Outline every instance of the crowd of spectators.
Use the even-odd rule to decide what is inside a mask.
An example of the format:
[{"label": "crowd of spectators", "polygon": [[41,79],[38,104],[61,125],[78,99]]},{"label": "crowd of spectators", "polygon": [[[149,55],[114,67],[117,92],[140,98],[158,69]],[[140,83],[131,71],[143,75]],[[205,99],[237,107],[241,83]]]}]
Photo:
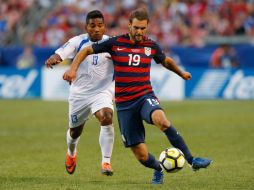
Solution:
[{"label": "crowd of spectators", "polygon": [[[150,21],[149,35],[153,39],[158,41],[163,47],[177,45],[190,45],[200,47],[204,45],[206,36],[222,36],[245,35],[250,36],[254,38],[254,0],[63,0],[59,5],[54,7],[50,13],[46,17],[42,18],[33,34],[29,34],[29,38],[38,46],[58,46],[64,43],[68,39],[73,36],[84,32],[85,17],[88,12],[95,9],[101,10],[105,17],[105,21],[107,25],[107,34],[111,36],[127,32],[128,30],[128,18],[129,12],[137,7],[144,6],[149,10],[151,20]],[[21,17],[22,13],[36,0],[0,0],[1,5],[0,20],[0,32],[11,30]]]},{"label": "crowd of spectators", "polygon": [[146,6],[150,13],[151,18],[149,31],[150,37],[158,41],[163,46],[182,45],[203,46],[205,43],[205,37],[211,35],[225,36],[240,35],[245,35],[254,36],[254,0],[164,0],[78,0],[63,0],[62,4],[54,8],[50,14],[45,18],[43,18],[37,30],[34,35],[34,40],[37,45],[44,46],[57,46],[63,43],[70,37],[84,32],[84,24],[86,13],[94,9],[100,10],[104,13],[107,26],[107,35],[117,35],[128,31],[128,16],[130,11],[139,6]]},{"label": "crowd of spectators", "polygon": [[7,34],[13,31],[15,26],[19,21],[27,10],[31,7],[34,2],[34,0],[0,0],[0,41],[1,43],[4,39],[6,34]]}]

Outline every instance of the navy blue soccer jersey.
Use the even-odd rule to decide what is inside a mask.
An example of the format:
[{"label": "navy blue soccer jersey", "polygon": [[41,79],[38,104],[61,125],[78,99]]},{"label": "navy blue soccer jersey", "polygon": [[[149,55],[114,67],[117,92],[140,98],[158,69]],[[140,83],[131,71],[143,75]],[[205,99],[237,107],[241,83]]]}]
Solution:
[{"label": "navy blue soccer jersey", "polygon": [[113,61],[114,67],[115,91],[115,101],[117,105],[125,104],[138,98],[146,94],[153,93],[153,91],[150,80],[150,72],[151,62],[153,58],[157,63],[162,63],[166,57],[157,43],[147,38],[145,38],[143,42],[135,43],[130,40],[129,34],[124,34],[126,35],[122,35],[110,38],[104,41],[98,42],[92,45],[93,50],[97,55],[97,53],[108,52],[111,56]]}]

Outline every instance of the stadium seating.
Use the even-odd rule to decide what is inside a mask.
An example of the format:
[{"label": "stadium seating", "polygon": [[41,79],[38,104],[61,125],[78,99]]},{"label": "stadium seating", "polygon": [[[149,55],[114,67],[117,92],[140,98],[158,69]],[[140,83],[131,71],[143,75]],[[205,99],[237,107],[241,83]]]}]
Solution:
[{"label": "stadium seating", "polygon": [[[42,46],[50,46],[59,45],[71,36],[83,32],[84,19],[87,12],[94,9],[99,9],[104,13],[106,22],[108,27],[107,34],[113,35],[127,31],[128,14],[131,10],[139,6],[144,6],[148,7],[151,17],[151,22],[150,33],[152,38],[159,41],[162,46],[189,45],[199,47],[205,45],[210,36],[248,36],[253,38],[254,34],[254,5],[253,1],[228,1],[224,0],[220,1],[211,1],[207,0],[199,1],[168,1],[160,0],[156,1],[148,0],[135,1],[123,0],[118,1],[108,0],[98,0],[84,1],[76,0],[38,1],[12,0],[1,3],[2,10],[0,14],[0,32],[8,32],[5,25],[10,26],[11,31],[19,21],[24,20],[23,24],[15,28],[20,31],[22,27],[22,35],[14,33],[11,39],[17,39],[24,43],[25,38],[23,32],[28,32],[29,40],[33,36],[34,44]],[[8,9],[3,7],[21,7],[18,12],[8,12],[11,16],[7,20],[3,17]],[[55,31],[63,34],[59,35],[59,39],[51,38],[50,32]],[[10,41],[13,45],[18,41]],[[30,27],[28,31],[23,28]],[[16,6],[9,6],[13,4]]]},{"label": "stadium seating", "polygon": [[[190,1],[186,0],[180,1],[168,1],[160,0],[156,1],[148,0],[135,1],[125,0],[114,1],[96,0],[87,1],[73,0],[58,0],[54,1],[42,0],[35,1],[15,0],[7,1],[1,0],[0,25],[0,66],[14,66],[18,55],[22,52],[22,47],[26,44],[31,44],[35,46],[34,52],[38,61],[37,66],[43,65],[45,59],[52,53],[54,49],[62,44],[68,39],[73,36],[84,32],[84,19],[88,11],[95,9],[99,9],[104,13],[108,35],[114,35],[128,31],[128,15],[131,10],[139,6],[146,6],[151,14],[150,29],[149,33],[151,38],[157,40],[162,47],[166,49],[170,47],[180,58],[183,65],[188,66],[199,67],[208,66],[211,55],[217,45],[226,41],[233,42],[241,61],[241,66],[246,67],[252,67],[250,55],[253,55],[254,23],[254,1],[211,1],[207,0],[199,1]],[[18,9],[18,17],[15,21],[10,21],[11,18],[4,17],[8,7],[23,7]],[[10,22],[12,23],[12,27],[8,28]],[[8,12],[11,16],[15,13]],[[57,34],[57,36],[51,34]]]}]

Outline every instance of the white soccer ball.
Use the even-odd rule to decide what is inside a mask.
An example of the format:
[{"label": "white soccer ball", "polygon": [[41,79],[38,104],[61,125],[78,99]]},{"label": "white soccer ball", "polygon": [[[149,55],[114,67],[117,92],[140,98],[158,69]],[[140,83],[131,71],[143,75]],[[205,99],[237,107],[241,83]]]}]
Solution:
[{"label": "white soccer ball", "polygon": [[175,148],[167,148],[167,149],[161,152],[159,159],[161,166],[166,170],[164,171],[171,172],[176,172],[182,169],[184,165],[185,161],[184,154],[179,149]]}]

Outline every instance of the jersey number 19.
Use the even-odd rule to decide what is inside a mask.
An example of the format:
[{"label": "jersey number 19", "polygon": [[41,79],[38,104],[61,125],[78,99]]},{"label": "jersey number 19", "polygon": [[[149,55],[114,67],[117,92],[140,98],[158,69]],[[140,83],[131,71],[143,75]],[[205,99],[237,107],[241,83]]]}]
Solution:
[{"label": "jersey number 19", "polygon": [[129,58],[129,64],[127,65],[132,66],[130,65],[134,66],[138,66],[140,62],[140,55],[136,54],[132,55],[134,54],[128,54]]}]

